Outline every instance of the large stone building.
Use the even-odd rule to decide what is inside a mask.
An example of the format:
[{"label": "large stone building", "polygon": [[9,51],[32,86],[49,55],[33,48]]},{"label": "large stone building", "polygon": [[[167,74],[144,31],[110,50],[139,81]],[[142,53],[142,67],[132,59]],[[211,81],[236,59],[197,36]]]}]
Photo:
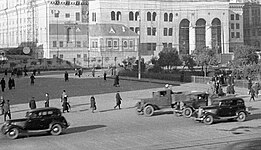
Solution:
[{"label": "large stone building", "polygon": [[39,0],[0,0],[0,48],[5,48],[21,46],[29,46],[34,53],[35,57],[42,58],[47,58],[58,57],[62,59],[68,60],[83,66],[89,66],[95,64],[110,65],[117,62],[120,62],[127,57],[137,57],[139,46],[142,57],[151,58],[152,55],[157,56],[160,51],[165,47],[171,47],[176,48],[181,53],[190,53],[197,48],[208,47],[216,49],[218,53],[227,53],[232,52],[230,46],[235,44],[242,43],[243,34],[241,25],[237,26],[238,20],[234,20],[235,31],[235,37],[238,37],[237,32],[240,32],[239,38],[231,39],[232,30],[230,20],[233,13],[236,19],[239,13],[241,23],[242,18],[242,13],[237,10],[230,11],[231,7],[229,0],[124,0]]}]

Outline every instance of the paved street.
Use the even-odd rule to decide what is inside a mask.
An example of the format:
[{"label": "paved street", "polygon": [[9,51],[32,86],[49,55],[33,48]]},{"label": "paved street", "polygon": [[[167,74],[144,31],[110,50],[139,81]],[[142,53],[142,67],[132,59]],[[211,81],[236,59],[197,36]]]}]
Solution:
[{"label": "paved street", "polygon": [[[123,99],[122,110],[114,110],[115,100],[115,92],[108,92],[101,94],[94,94],[96,99],[98,109],[93,114],[89,109],[89,101],[90,95],[85,95],[71,96],[70,101],[72,108],[71,112],[63,114],[71,125],[64,135],[58,136],[51,136],[46,134],[40,135],[33,135],[29,137],[23,137],[16,140],[7,140],[4,136],[0,135],[0,149],[7,150],[32,150],[53,149],[58,150],[62,149],[75,150],[81,149],[96,150],[113,150],[117,149],[122,150],[150,150],[173,149],[187,150],[218,149],[240,149],[239,144],[234,144],[240,142],[242,147],[250,143],[254,143],[261,149],[260,141],[261,127],[261,97],[255,102],[248,102],[249,96],[244,94],[247,93],[246,89],[236,88],[237,93],[244,97],[247,106],[251,108],[252,114],[246,122],[231,122],[227,121],[223,122],[219,122],[209,126],[196,122],[191,119],[180,117],[173,115],[171,110],[165,110],[157,113],[151,117],[138,116],[135,112],[134,105],[140,98],[151,97],[151,92],[162,88],[163,84],[159,84],[142,82],[136,84],[144,84],[140,87],[148,87],[150,88],[125,90],[120,93]],[[200,84],[186,83],[179,86],[173,86],[173,91],[189,91],[191,90],[204,91],[208,90],[208,86],[204,84]],[[11,109],[13,113],[13,118],[18,118],[23,117],[28,109],[28,103],[16,104],[12,105]],[[51,106],[61,107],[60,100],[58,97],[50,101]],[[121,80],[122,86],[132,83],[137,83],[132,81]],[[56,78],[62,78],[62,75],[52,75],[41,77]],[[37,106],[43,105],[44,101],[38,101]],[[86,74],[85,79],[90,77]],[[75,80],[84,80],[80,79],[75,78]]]}]

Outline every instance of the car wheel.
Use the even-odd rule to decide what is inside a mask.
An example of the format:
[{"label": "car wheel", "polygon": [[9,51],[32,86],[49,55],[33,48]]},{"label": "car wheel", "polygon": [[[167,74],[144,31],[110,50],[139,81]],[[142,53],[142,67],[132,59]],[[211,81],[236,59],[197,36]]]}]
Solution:
[{"label": "car wheel", "polygon": [[57,136],[55,135],[60,135],[62,132],[62,126],[59,124],[54,124],[52,127],[50,132],[51,134]]},{"label": "car wheel", "polygon": [[212,124],[214,120],[213,116],[209,115],[208,115],[204,118],[203,122],[208,125]]},{"label": "car wheel", "polygon": [[9,130],[6,134],[6,136],[10,139],[16,139],[17,138],[19,134],[19,130],[17,128],[13,128]]},{"label": "car wheel", "polygon": [[145,116],[152,116],[154,112],[154,108],[150,105],[149,105],[144,108],[144,112]]},{"label": "car wheel", "polygon": [[242,122],[246,120],[246,116],[245,112],[239,112],[238,114],[237,121]]},{"label": "car wheel", "polygon": [[191,117],[193,113],[192,109],[188,107],[186,107],[183,111],[183,116],[185,116],[187,118]]}]

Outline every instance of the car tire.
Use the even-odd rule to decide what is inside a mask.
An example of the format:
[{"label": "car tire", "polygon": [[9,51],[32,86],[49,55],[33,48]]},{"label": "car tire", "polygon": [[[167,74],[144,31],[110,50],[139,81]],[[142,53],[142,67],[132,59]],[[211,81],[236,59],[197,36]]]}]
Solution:
[{"label": "car tire", "polygon": [[211,125],[214,121],[214,119],[212,115],[207,115],[204,119],[204,121],[203,119],[204,124]]},{"label": "car tire", "polygon": [[57,123],[58,124],[54,124],[52,127],[50,132],[51,134],[56,136],[61,134],[63,130],[62,126],[61,125]]},{"label": "car tire", "polygon": [[17,128],[13,128],[9,130],[6,134],[7,138],[11,139],[15,139],[18,138],[19,134],[19,130]]},{"label": "car tire", "polygon": [[144,115],[147,116],[152,116],[154,112],[154,108],[150,105],[149,105],[145,107],[144,110]]},{"label": "car tire", "polygon": [[242,122],[246,120],[246,113],[241,111],[241,112],[238,113],[237,121]]},{"label": "car tire", "polygon": [[185,107],[187,108],[184,108],[183,112],[183,116],[187,118],[190,118],[192,116],[193,112],[191,108],[189,107]]}]

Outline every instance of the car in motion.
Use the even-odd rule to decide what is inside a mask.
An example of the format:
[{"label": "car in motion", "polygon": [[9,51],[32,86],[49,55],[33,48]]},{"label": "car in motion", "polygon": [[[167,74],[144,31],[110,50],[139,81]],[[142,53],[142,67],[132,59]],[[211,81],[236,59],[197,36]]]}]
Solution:
[{"label": "car in motion", "polygon": [[215,120],[236,120],[241,122],[246,120],[247,115],[251,113],[248,112],[243,99],[239,97],[224,97],[222,98],[214,99],[211,105],[209,106],[204,106],[199,108],[198,111],[197,118],[196,116],[195,120],[204,122],[204,123],[208,125],[212,124]]},{"label": "car in motion", "polygon": [[36,132],[47,132],[53,135],[60,135],[63,131],[69,127],[69,124],[61,112],[60,109],[52,107],[48,107],[44,108],[39,108],[27,111],[25,117],[26,118],[17,119],[13,119],[5,121],[1,128],[1,132],[9,138],[12,139],[17,139],[20,134],[25,133],[27,134],[31,132],[35,133]]}]

